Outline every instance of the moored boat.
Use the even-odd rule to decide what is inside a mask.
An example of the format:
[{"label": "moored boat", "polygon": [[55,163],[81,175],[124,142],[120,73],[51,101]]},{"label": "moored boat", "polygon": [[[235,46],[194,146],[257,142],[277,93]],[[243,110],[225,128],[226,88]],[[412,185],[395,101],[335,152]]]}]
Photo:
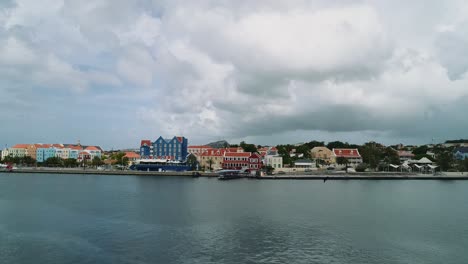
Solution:
[{"label": "moored boat", "polygon": [[187,171],[191,169],[191,167],[184,162],[179,161],[175,161],[163,159],[140,159],[142,160],[138,160],[128,168],[132,169],[130,170],[147,171],[155,171],[164,172],[168,171],[177,172]]},{"label": "moored boat", "polygon": [[226,180],[237,179],[242,178],[246,176],[245,172],[243,172],[239,170],[220,170],[222,171],[218,171],[218,180]]}]

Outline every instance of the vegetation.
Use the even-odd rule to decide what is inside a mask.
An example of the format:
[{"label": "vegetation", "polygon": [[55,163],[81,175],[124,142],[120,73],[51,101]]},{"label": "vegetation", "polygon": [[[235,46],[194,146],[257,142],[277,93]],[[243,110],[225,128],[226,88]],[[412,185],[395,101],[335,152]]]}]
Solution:
[{"label": "vegetation", "polygon": [[100,158],[96,156],[96,158],[95,156],[91,162],[91,165],[96,167],[104,165],[104,162],[100,159],[102,158]]},{"label": "vegetation", "polygon": [[62,159],[58,157],[51,157],[49,158],[43,162],[43,165],[47,167],[63,167],[64,164]]},{"label": "vegetation", "polygon": [[360,164],[355,168],[356,172],[365,172],[367,170],[368,166],[366,163],[361,163],[363,164]]},{"label": "vegetation", "polygon": [[196,170],[198,165],[198,163],[197,159],[195,155],[189,155],[187,159],[187,164],[190,166],[191,170]]},{"label": "vegetation", "polygon": [[74,168],[78,166],[79,165],[76,159],[70,158],[68,159],[64,159],[63,162],[64,167],[70,168]]},{"label": "vegetation", "polygon": [[11,163],[24,166],[32,166],[36,164],[36,160],[29,156],[21,157],[17,157],[7,156],[1,161],[4,163]]},{"label": "vegetation", "polygon": [[464,143],[468,143],[468,139],[461,139],[457,140],[448,140],[444,143],[451,144],[455,144]]},{"label": "vegetation", "polygon": [[246,141],[242,141],[241,143],[240,141],[240,147],[242,147],[242,149],[246,152],[253,152],[251,153],[257,152],[257,148],[255,144],[248,144],[244,142]]}]

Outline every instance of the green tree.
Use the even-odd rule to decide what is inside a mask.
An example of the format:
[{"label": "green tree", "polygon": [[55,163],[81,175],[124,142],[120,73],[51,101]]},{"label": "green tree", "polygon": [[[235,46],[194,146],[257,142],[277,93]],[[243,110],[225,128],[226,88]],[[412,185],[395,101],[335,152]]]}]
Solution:
[{"label": "green tree", "polygon": [[428,149],[428,147],[424,145],[422,146],[420,146],[414,149],[413,149],[412,153],[416,156],[417,155],[425,155],[427,153]]},{"label": "green tree", "polygon": [[195,155],[189,155],[187,158],[187,163],[191,168],[192,170],[196,170],[198,163],[197,159]]},{"label": "green tree", "polygon": [[207,162],[208,162],[210,172],[212,169],[212,164],[214,163],[212,158],[209,158]]},{"label": "green tree", "polygon": [[76,159],[72,158],[69,158],[64,160],[63,159],[63,163],[65,167],[69,168],[73,168],[78,166],[78,163]]},{"label": "green tree", "polygon": [[363,145],[363,146],[359,148],[359,151],[362,157],[364,163],[368,164],[368,166],[372,169],[376,169],[380,161],[383,157],[384,155],[383,148],[384,148],[381,144],[374,142],[368,142]]},{"label": "green tree", "polygon": [[22,158],[22,164],[24,164],[30,166],[34,165],[36,164],[36,160],[29,156],[26,156]]},{"label": "green tree", "polygon": [[97,167],[103,165],[104,163],[99,157],[95,156],[92,160],[91,165]]},{"label": "green tree", "polygon": [[454,163],[454,158],[452,153],[447,151],[448,152],[443,152],[439,153],[436,157],[436,162],[442,171],[446,171],[452,168],[452,164]]},{"label": "green tree", "polygon": [[329,142],[327,145],[327,149],[328,147],[331,151],[334,148],[348,148],[351,146],[347,143],[344,143],[340,141],[332,141],[334,142]]},{"label": "green tree", "polygon": [[253,152],[251,153],[257,152],[257,148],[256,148],[255,144],[248,144],[243,141],[241,142],[240,143],[240,147],[242,147],[245,152]]},{"label": "green tree", "polygon": [[349,161],[347,158],[343,157],[337,157],[336,159],[336,163],[340,165],[345,165],[345,169],[346,173],[348,171],[348,167]]},{"label": "green tree", "polygon": [[62,167],[63,165],[63,160],[61,158],[57,157],[49,157],[44,163],[45,166],[48,167]]}]

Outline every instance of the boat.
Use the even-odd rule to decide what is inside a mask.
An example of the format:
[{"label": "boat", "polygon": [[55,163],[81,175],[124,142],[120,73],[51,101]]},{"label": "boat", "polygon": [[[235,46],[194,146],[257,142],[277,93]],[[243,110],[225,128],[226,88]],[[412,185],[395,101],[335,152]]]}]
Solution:
[{"label": "boat", "polygon": [[243,171],[239,170],[220,170],[222,171],[218,171],[218,180],[227,180],[243,178],[244,177],[248,175]]},{"label": "boat", "polygon": [[129,168],[130,170],[147,171],[152,171],[167,172],[165,171],[178,172],[187,171],[192,168],[186,162],[169,160],[163,159],[141,159],[134,162]]},{"label": "boat", "polygon": [[12,171],[14,169],[13,166],[14,165],[8,164],[0,164],[0,171]]}]

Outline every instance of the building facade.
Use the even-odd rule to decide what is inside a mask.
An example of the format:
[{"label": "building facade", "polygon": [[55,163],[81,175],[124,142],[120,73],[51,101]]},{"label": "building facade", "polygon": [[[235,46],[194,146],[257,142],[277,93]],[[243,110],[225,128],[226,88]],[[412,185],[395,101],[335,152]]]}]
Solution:
[{"label": "building facade", "polygon": [[332,150],[333,154],[332,159],[333,159],[333,163],[337,163],[337,159],[341,157],[347,159],[348,161],[348,165],[355,167],[363,162],[362,159],[361,155],[359,153],[358,149],[338,149],[338,148]]},{"label": "building facade", "polygon": [[142,140],[140,148],[140,156],[143,158],[165,159],[172,160],[185,161],[188,154],[188,142],[187,138],[174,136],[172,139],[165,139],[160,137],[153,142],[146,140]]},{"label": "building facade", "polygon": [[264,165],[267,166],[271,166],[272,168],[277,169],[283,168],[283,159],[281,156],[275,155],[266,155],[264,158]]},{"label": "building facade", "polygon": [[468,158],[468,147],[459,147],[454,150],[454,157],[458,160],[464,160]]},{"label": "building facade", "polygon": [[322,160],[326,163],[324,164],[329,164],[333,163],[333,152],[329,149],[326,147],[315,147],[310,151],[312,159],[318,160]]}]

